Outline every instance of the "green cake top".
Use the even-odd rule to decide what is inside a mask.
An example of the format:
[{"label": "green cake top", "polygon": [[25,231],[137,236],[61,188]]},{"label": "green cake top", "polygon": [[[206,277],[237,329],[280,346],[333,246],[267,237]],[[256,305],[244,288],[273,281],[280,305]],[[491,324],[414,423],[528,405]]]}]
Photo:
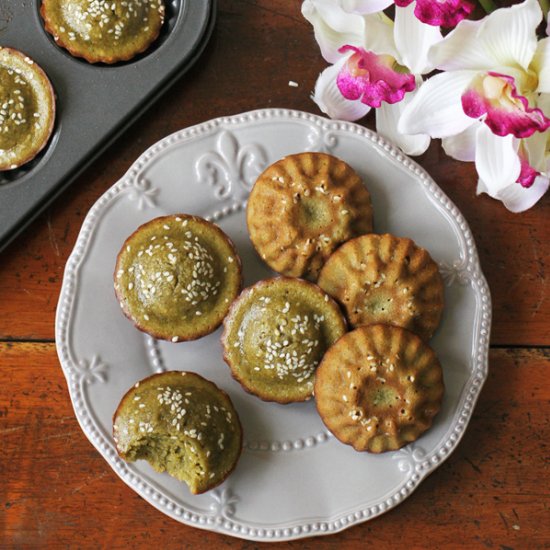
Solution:
[{"label": "green cake top", "polygon": [[246,389],[264,399],[282,402],[302,401],[311,397],[315,371],[327,348],[345,332],[345,322],[337,304],[317,286],[300,279],[281,277],[262,281],[244,291],[233,305],[225,323],[225,329],[222,339],[225,351],[225,359],[231,367],[233,374]]},{"label": "green cake top", "polygon": [[240,260],[230,240],[217,226],[197,217],[180,214],[155,219],[143,225],[126,240],[118,257],[115,275],[115,289],[123,311],[142,330],[156,337],[173,341],[196,339],[215,330],[225,316],[231,303],[240,290],[241,278]]}]

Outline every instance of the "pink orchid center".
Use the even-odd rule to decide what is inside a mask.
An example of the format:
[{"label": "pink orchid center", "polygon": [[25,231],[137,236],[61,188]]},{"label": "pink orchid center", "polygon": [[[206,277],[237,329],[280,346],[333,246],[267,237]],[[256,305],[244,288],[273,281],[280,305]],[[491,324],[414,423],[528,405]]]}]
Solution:
[{"label": "pink orchid center", "polygon": [[416,85],[414,75],[397,71],[398,64],[391,55],[382,55],[346,44],[339,51],[343,53],[352,51],[353,53],[337,76],[337,85],[344,98],[351,100],[359,100],[363,103],[372,107],[380,107],[383,101],[393,104],[402,100],[406,92],[414,90]]},{"label": "pink orchid center", "polygon": [[520,170],[520,174],[516,182],[517,183],[521,184],[522,187],[527,188],[531,187],[536,179],[541,173],[530,165],[528,160],[525,155],[520,150],[519,156],[521,169]]},{"label": "pink orchid center", "polygon": [[[414,12],[415,16],[422,22],[433,26],[454,27],[462,20],[468,17],[476,6],[466,0],[416,0]],[[413,0],[395,0],[395,4],[400,7],[407,7]]]},{"label": "pink orchid center", "polygon": [[473,118],[482,118],[495,135],[503,136],[511,134],[518,138],[527,138],[537,131],[541,132],[550,127],[550,121],[540,109],[530,107],[526,97],[518,93],[514,78],[507,75],[491,72],[476,76],[467,90],[462,96],[462,104],[465,114]]}]

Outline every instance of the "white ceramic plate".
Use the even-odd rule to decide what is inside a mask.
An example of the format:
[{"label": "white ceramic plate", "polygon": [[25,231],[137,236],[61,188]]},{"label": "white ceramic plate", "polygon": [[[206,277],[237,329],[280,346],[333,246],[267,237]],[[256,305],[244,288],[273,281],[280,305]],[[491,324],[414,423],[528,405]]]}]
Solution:
[{"label": "white ceramic plate", "polygon": [[[253,540],[285,540],[334,532],[374,517],[401,503],[456,447],[465,429],[486,376],[491,312],[489,290],[481,272],[472,235],[461,213],[422,169],[384,139],[358,125],[332,121],[306,113],[276,109],[258,111],[218,119],[177,132],[154,145],[136,161],[126,175],[99,199],[87,216],[67,265],[56,318],[57,349],[77,418],[87,437],[121,478],[142,497],[164,513],[186,524]],[[257,175],[269,164],[288,154],[307,150],[329,152],[348,162],[366,180],[373,199],[376,231],[411,237],[438,261],[446,283],[446,306],[442,323],[432,342],[443,366],[446,389],[443,406],[432,428],[417,441],[398,451],[377,456],[357,452],[331,437],[318,417],[313,402],[285,406],[261,401],[245,393],[230,375],[221,358],[220,331],[194,342],[174,344],[156,341],[136,330],[123,316],[114,296],[112,278],[116,254],[127,236],[141,224],[157,216],[180,212],[196,214],[218,223],[233,239],[243,260],[246,285],[271,274],[254,253],[246,231],[245,208],[247,195]],[[111,418],[121,397],[135,381],[162,370],[194,370],[211,379],[230,394],[243,422],[245,438],[244,452],[234,473],[218,488],[198,497],[190,494],[185,485],[164,474],[155,473],[146,462],[127,464],[117,456],[111,435]]]}]

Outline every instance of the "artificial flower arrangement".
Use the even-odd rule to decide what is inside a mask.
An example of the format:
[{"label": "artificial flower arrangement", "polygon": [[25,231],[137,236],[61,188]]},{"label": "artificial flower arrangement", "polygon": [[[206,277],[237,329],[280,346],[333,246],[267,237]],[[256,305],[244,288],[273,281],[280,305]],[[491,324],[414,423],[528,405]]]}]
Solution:
[{"label": "artificial flower arrangement", "polygon": [[[426,151],[432,138],[441,138],[443,148],[448,155],[462,161],[474,161],[479,178],[477,190],[501,201],[511,211],[520,212],[532,207],[548,190],[550,178],[550,38],[538,39],[537,30],[543,21],[543,11],[537,0],[526,0],[519,4],[493,11],[480,20],[467,20],[475,6],[466,0],[317,0],[304,0],[301,12],[312,25],[323,56],[331,65],[320,74],[312,97],[322,111],[332,118],[354,121],[363,117],[375,107],[377,132],[396,143],[407,155],[418,155]],[[394,18],[383,12],[394,3]]]}]

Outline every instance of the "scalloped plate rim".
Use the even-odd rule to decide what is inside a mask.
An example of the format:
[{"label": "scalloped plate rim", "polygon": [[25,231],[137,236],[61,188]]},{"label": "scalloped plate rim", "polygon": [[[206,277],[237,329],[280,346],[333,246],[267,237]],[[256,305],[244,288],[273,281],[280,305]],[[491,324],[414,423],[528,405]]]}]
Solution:
[{"label": "scalloped plate rim", "polygon": [[[488,374],[489,339],[492,313],[490,291],[481,269],[475,243],[468,225],[459,210],[424,169],[388,140],[355,123],[332,120],[302,111],[278,108],[256,110],[215,118],[174,132],[149,147],[132,164],[123,176],[101,195],[87,213],[72,251],[66,263],[55,319],[56,350],[66,380],[75,416],[84,434],[117,475],[142,498],[166,515],[186,525],[253,541],[284,541],[335,533],[374,518],[394,508],[413,493],[425,477],[439,467],[456,449],[465,432]],[[74,380],[73,367],[67,359],[68,343],[65,338],[65,330],[77,292],[75,283],[94,230],[101,219],[94,221],[95,215],[126,187],[155,156],[174,144],[192,140],[201,135],[200,130],[206,132],[227,124],[248,124],[275,119],[302,119],[322,129],[330,128],[353,133],[367,141],[385,161],[391,162],[410,172],[412,177],[420,179],[425,194],[444,215],[461,242],[459,247],[464,248],[469,237],[470,243],[465,261],[472,288],[476,298],[474,343],[475,353],[472,359],[472,368],[458,401],[454,420],[443,437],[441,447],[434,450],[441,452],[450,441],[449,434],[456,434],[450,447],[434,462],[435,453],[432,449],[423,459],[429,465],[420,469],[418,464],[411,466],[411,473],[391,496],[372,506],[353,511],[340,512],[329,517],[299,518],[283,527],[262,526],[257,524],[234,521],[229,517],[220,523],[200,520],[196,513],[186,511],[182,506],[151,491],[141,490],[131,481],[135,475],[127,471],[123,461],[106,445],[94,439],[104,435],[92,415],[87,427],[77,408],[80,390]],[[404,487],[412,483],[404,495],[399,496]],[[481,304],[481,296],[485,296],[485,305]],[[180,508],[180,515],[172,510]],[[93,436],[94,428],[99,434]],[[460,227],[456,217],[461,219]],[[462,426],[460,432],[455,428]]]}]

